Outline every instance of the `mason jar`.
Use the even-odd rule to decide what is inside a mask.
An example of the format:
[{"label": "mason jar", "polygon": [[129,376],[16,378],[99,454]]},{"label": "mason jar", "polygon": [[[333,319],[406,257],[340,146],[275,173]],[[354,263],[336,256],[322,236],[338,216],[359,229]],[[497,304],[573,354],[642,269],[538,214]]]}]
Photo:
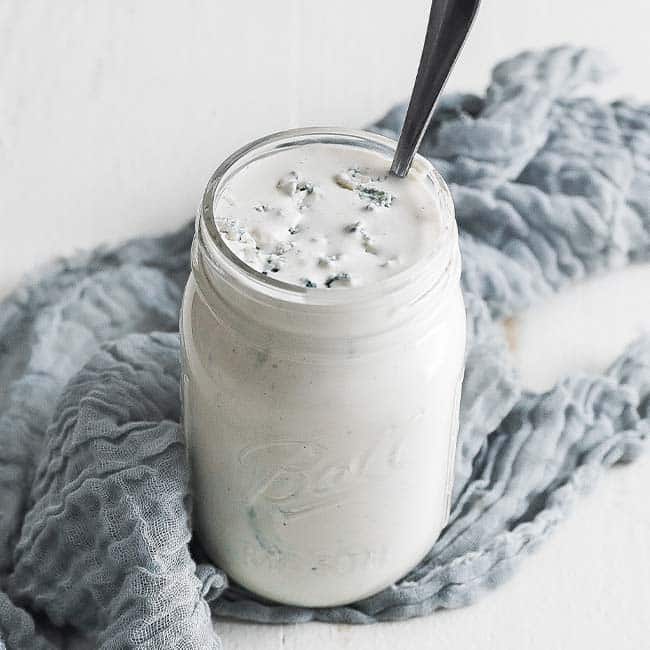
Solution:
[{"label": "mason jar", "polygon": [[447,185],[426,160],[418,156],[413,163],[439,202],[440,234],[430,254],[393,275],[369,285],[329,290],[293,286],[258,272],[237,258],[223,241],[215,225],[214,210],[227,183],[250,162],[281,149],[315,143],[329,143],[374,150],[392,157],[395,141],[363,131],[317,128],[287,131],[255,141],[230,156],[212,175],[200,203],[192,252],[192,272],[185,291],[181,317],[183,417],[193,484],[193,526],[206,553],[236,582],[261,596],[286,604],[317,607],[344,604],[369,596],[403,576],[428,552],[448,519],[465,345],[465,313],[459,281],[461,265],[453,206]]}]

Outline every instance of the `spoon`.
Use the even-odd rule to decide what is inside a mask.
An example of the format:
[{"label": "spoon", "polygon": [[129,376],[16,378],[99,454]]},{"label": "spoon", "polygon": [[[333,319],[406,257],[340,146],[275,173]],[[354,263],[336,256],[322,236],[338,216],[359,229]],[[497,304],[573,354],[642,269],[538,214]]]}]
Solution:
[{"label": "spoon", "polygon": [[391,173],[399,177],[406,177],[414,157],[432,117],[435,104],[461,49],[477,11],[480,0],[433,0],[423,49],[411,98],[391,167]]}]

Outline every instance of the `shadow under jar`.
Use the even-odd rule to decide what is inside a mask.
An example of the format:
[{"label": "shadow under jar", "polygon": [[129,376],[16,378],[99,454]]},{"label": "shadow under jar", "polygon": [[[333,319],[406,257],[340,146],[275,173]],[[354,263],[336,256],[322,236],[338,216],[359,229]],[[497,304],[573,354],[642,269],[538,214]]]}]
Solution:
[{"label": "shadow under jar", "polygon": [[262,596],[283,603],[305,606],[334,606],[372,595],[404,575],[428,552],[448,519],[465,345],[465,314],[460,285],[460,256],[452,200],[445,182],[422,157],[415,161],[438,204],[438,237],[429,254],[394,274],[366,286],[313,290],[273,279],[242,262],[224,242],[215,224],[214,210],[227,183],[253,161],[281,150],[317,142],[377,151],[391,158],[396,142],[367,132],[323,128],[287,131],[258,140],[235,153],[220,166],[209,181],[199,209],[192,253],[192,272],[186,288],[181,317],[184,423],[193,482],[194,526],[206,553],[236,582]]}]

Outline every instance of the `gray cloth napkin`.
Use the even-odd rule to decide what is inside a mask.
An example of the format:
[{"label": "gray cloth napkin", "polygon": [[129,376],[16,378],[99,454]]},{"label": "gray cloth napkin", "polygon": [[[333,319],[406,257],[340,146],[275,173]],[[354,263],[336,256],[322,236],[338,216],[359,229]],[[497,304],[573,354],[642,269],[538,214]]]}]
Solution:
[{"label": "gray cloth napkin", "polygon": [[[573,96],[580,84],[599,80],[607,66],[591,51],[565,47],[537,53],[524,53],[495,67],[487,96],[451,95],[442,101],[421,149],[449,181],[457,208],[464,265],[463,281],[469,323],[467,368],[463,389],[453,508],[450,523],[422,563],[402,580],[373,597],[347,607],[307,609],[273,605],[233,585],[190,544],[190,495],[180,419],[177,316],[188,266],[191,226],[165,237],[141,239],[53,263],[25,283],[0,306],[0,649],[58,648],[72,630],[88,634],[97,648],[200,649],[221,647],[210,620],[210,612],[254,621],[293,622],[313,620],[364,623],[425,615],[438,608],[466,606],[503,581],[562,520],[578,494],[593,485],[604,467],[633,460],[645,447],[650,426],[650,339],[635,342],[604,376],[573,376],[542,395],[521,390],[499,322],[573,281],[650,257],[650,107],[624,102],[609,104]],[[405,110],[398,106],[373,128],[395,137]]]}]

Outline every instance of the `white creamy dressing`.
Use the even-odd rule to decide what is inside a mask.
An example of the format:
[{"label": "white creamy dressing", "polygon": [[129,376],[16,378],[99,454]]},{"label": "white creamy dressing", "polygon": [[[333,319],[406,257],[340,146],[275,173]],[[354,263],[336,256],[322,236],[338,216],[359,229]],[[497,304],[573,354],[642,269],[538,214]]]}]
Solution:
[{"label": "white creamy dressing", "polygon": [[391,160],[380,152],[339,144],[314,143],[281,150],[252,162],[233,177],[215,202],[214,211],[217,228],[233,253],[256,270],[282,281],[311,288],[335,288],[370,284],[410,266],[434,248],[440,226],[439,203],[429,183],[423,181],[428,170],[421,162],[403,180],[389,174]]},{"label": "white creamy dressing", "polygon": [[[181,322],[183,378],[183,417],[192,469],[195,528],[207,553],[234,581],[268,598],[297,606],[334,606],[369,596],[406,574],[431,547],[448,516],[465,342],[465,314],[459,282],[460,260],[451,198],[420,157],[406,180],[387,176],[391,159],[377,151],[347,144],[296,144],[245,164],[228,179],[214,204],[215,222],[231,251],[253,268],[281,280],[310,288],[303,300],[267,293],[268,283],[233,283],[221,281],[244,273],[237,265],[221,264],[222,251],[208,265],[195,264],[185,292]],[[373,285],[379,290],[361,306],[349,298],[356,285]],[[377,286],[378,281],[404,270],[405,282]],[[333,307],[322,309],[316,302],[327,291]],[[413,265],[427,259],[426,271]],[[211,254],[197,245],[198,257]]]}]

